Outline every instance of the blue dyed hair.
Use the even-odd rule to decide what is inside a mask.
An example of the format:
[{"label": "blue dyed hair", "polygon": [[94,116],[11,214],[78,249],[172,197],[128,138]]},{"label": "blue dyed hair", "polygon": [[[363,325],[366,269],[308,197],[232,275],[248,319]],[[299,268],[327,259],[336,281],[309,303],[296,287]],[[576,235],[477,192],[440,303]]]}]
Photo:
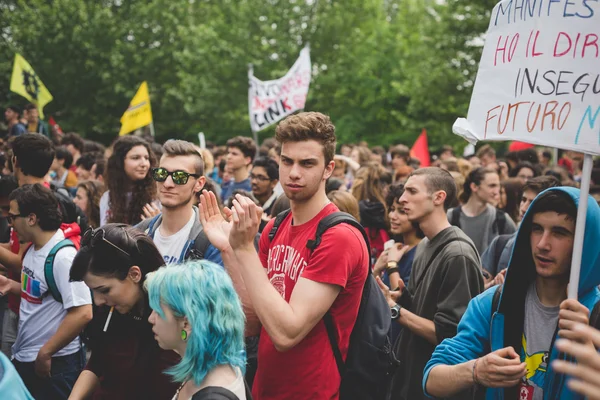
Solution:
[{"label": "blue dyed hair", "polygon": [[144,286],[148,292],[150,306],[161,318],[166,319],[161,305],[166,306],[172,311],[175,317],[187,317],[192,330],[188,337],[186,350],[179,363],[165,371],[177,382],[192,380],[199,386],[209,371],[220,365],[230,365],[241,369],[245,374],[246,355],[244,347],[244,329],[245,319],[242,306],[228,274],[218,265],[205,260],[200,260],[161,268],[155,272],[148,274]]}]

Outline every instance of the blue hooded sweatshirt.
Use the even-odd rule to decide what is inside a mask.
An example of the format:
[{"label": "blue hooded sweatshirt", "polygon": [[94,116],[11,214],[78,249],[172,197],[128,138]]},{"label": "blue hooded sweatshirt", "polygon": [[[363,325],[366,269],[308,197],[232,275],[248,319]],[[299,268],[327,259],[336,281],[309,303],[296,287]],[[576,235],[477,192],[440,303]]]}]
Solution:
[{"label": "blue hooded sweatshirt", "polygon": [[[523,331],[525,296],[530,285],[534,282],[536,275],[534,263],[532,258],[530,240],[532,215],[530,211],[540,196],[538,196],[529,208],[518,232],[508,269],[504,286],[497,310],[492,310],[494,293],[498,287],[493,287],[471,300],[465,313],[459,323],[456,336],[445,340],[437,346],[424,371],[423,388],[426,394],[426,385],[431,369],[439,364],[448,365],[457,365],[483,356],[492,352],[511,345],[517,353],[521,353],[521,339]],[[595,200],[589,195],[578,295],[578,301],[591,311],[600,298],[600,292],[597,287],[600,282],[600,208]],[[584,399],[566,386],[566,376],[554,372],[551,362],[559,356],[558,351],[553,345],[550,354],[544,385],[544,400],[562,399],[561,400]],[[518,387],[503,389],[486,388],[485,400],[518,399]],[[578,208],[580,193],[579,189],[567,187],[550,188],[546,191],[557,190],[567,193]]]}]

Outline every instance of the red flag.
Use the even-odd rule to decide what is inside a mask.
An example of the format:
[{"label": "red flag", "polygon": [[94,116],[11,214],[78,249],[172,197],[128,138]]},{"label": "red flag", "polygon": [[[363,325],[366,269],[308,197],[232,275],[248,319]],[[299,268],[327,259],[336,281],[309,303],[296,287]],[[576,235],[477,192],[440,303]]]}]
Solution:
[{"label": "red flag", "polygon": [[428,147],[427,133],[424,128],[422,132],[413,145],[410,151],[410,156],[419,159],[421,163],[421,167],[426,167],[430,166],[430,155]]},{"label": "red flag", "polygon": [[56,123],[52,116],[49,116],[48,122],[51,128],[56,131],[56,135],[59,139],[63,136],[63,132],[59,125]]}]

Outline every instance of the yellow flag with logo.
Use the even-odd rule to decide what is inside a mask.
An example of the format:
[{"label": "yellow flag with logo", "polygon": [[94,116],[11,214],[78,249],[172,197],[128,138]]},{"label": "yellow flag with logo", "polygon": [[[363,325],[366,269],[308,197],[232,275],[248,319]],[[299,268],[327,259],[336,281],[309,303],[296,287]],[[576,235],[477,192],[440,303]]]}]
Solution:
[{"label": "yellow flag with logo", "polygon": [[136,94],[133,98],[128,108],[121,118],[121,128],[118,136],[128,135],[127,134],[135,130],[148,125],[152,123],[152,116],[148,86],[146,81],[143,81]]},{"label": "yellow flag with logo", "polygon": [[36,74],[31,66],[18,52],[15,57],[10,86],[11,91],[24,97],[34,104],[38,107],[39,114],[42,119],[44,118],[43,109],[46,104],[53,100],[53,98],[51,94]]}]

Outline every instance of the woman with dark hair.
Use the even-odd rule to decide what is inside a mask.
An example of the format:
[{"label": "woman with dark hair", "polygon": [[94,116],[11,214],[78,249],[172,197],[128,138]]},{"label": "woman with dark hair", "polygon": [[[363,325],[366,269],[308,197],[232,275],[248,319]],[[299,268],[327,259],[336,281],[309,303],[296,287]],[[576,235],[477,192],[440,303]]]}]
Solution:
[{"label": "woman with dark hair", "polygon": [[96,228],[100,226],[100,207],[99,209],[100,200],[104,192],[104,183],[97,181],[83,181],[77,185],[77,189],[75,197],[72,201],[84,212],[88,219],[89,227]]},{"label": "woman with dark hair", "polygon": [[523,185],[530,179],[539,176],[540,174],[539,168],[533,164],[526,161],[521,161],[510,173],[510,178],[517,178],[521,180]]},{"label": "woman with dark hair", "polygon": [[387,231],[389,224],[388,211],[386,205],[384,192],[386,185],[391,184],[391,174],[379,164],[374,162],[369,162],[368,164],[360,168],[357,173],[352,187],[351,192],[358,202],[359,206],[360,222],[369,236],[371,251],[373,260],[377,259],[384,249],[384,243],[389,240],[389,235]]},{"label": "woman with dark hair", "polygon": [[500,199],[497,207],[507,213],[516,224],[520,221],[519,215],[520,213],[519,209],[521,200],[523,183],[519,178],[511,178],[501,182]]},{"label": "woman with dark hair", "polygon": [[421,241],[424,235],[417,223],[410,222],[399,203],[400,198],[404,192],[404,184],[396,184],[390,186],[386,197],[386,204],[389,211],[388,215],[390,223],[390,233],[397,239],[401,239],[401,242],[396,243],[392,246],[388,246],[377,260],[374,266],[373,274],[380,277],[384,271],[383,281],[390,287],[395,288],[399,286],[399,279],[402,279],[405,285],[408,285],[412,267],[412,263],[416,251],[416,247]]},{"label": "woman with dark hair", "polygon": [[91,357],[76,383],[69,399],[170,399],[177,390],[177,384],[172,382],[163,372],[179,362],[179,357],[173,352],[160,349],[155,340],[148,318],[151,313],[148,297],[143,288],[147,274],[157,270],[164,265],[164,259],[149,237],[137,229],[121,224],[108,224],[100,228],[86,231],[81,242],[81,248],[73,262],[70,274],[71,281],[83,281],[91,289],[96,307],[93,319],[85,330],[84,335],[91,350]]},{"label": "woman with dark hair", "polygon": [[156,197],[156,185],[149,172],[151,167],[156,166],[156,159],[150,145],[144,140],[135,136],[123,136],[114,143],[112,154],[108,160],[104,180],[108,186],[108,190],[102,197],[100,203],[100,225],[110,222],[122,223],[134,225],[140,222],[144,206],[154,201]]}]

